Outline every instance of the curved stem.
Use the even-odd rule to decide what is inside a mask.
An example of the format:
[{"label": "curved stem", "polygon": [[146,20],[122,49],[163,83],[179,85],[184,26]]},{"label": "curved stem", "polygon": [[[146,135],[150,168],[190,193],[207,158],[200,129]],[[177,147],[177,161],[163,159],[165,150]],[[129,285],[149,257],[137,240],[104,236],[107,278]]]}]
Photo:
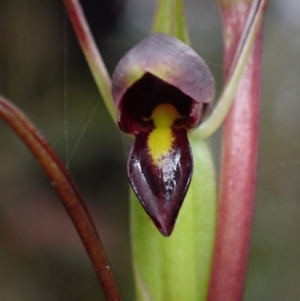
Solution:
[{"label": "curved stem", "polygon": [[54,151],[40,133],[23,113],[15,106],[0,95],[0,115],[19,137],[31,152],[47,175],[61,200],[71,219],[74,224],[94,268],[107,300],[110,301],[121,301],[121,297],[119,292],[103,248],[96,229],[80,195],[70,175]]}]

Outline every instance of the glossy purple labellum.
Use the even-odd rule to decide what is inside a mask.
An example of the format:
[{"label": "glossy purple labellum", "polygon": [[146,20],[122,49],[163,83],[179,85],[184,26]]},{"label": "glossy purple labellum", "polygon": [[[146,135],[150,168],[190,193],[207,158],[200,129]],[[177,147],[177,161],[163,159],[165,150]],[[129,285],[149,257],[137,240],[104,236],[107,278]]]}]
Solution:
[{"label": "glossy purple labellum", "polygon": [[112,90],[115,103],[118,110],[118,121],[120,129],[124,132],[135,136],[135,141],[130,153],[128,161],[128,175],[131,185],[142,205],[161,233],[165,236],[169,236],[172,232],[191,179],[193,168],[192,154],[187,135],[188,131],[196,127],[203,119],[212,103],[215,87],[213,78],[208,68],[204,62],[191,48],[175,38],[160,33],[156,33],[147,37],[127,53],[119,62],[114,72]]}]

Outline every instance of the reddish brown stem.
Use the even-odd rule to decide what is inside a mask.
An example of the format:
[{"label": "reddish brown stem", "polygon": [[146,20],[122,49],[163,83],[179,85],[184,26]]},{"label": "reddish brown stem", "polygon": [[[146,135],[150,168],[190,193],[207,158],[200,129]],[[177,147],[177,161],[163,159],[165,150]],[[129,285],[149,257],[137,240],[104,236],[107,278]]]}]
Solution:
[{"label": "reddish brown stem", "polygon": [[[239,85],[233,105],[223,127],[222,163],[221,174],[216,242],[208,300],[213,301],[241,301],[243,297],[252,225],[256,184],[258,145],[260,82],[260,72],[262,40],[262,28],[257,37],[243,76]],[[245,22],[249,8],[249,2],[232,3],[221,6],[223,20],[224,36],[228,37],[228,33],[231,38],[225,41],[225,77],[229,76],[232,62]]]},{"label": "reddish brown stem", "polygon": [[24,143],[32,153],[47,175],[60,198],[69,215],[75,226],[94,268],[107,300],[110,301],[120,301],[121,299],[118,289],[111,270],[99,237],[91,218],[78,191],[67,170],[56,154],[44,138],[24,114],[15,106],[0,95],[0,115],[14,131]]}]

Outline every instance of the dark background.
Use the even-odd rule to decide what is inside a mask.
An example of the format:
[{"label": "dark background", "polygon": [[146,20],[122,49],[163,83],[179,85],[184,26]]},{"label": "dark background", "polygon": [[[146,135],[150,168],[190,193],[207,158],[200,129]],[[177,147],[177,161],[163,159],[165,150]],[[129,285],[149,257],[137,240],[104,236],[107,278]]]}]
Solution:
[{"label": "dark background", "polygon": [[[96,223],[125,300],[133,300],[134,293],[130,253],[128,210],[128,186],[126,176],[126,152],[124,148],[124,138],[118,131],[109,117],[89,71],[60,1],[46,0],[1,0],[0,11],[0,92],[21,107],[42,132],[69,167]],[[284,300],[300,300],[300,184],[300,25],[299,21],[300,5],[298,0],[281,1],[273,0],[270,4],[266,19],[265,44],[263,57],[260,156],[256,210],[245,301]],[[65,211],[40,168],[27,150],[1,120],[0,123],[0,301],[32,300],[55,301],[98,300],[102,293],[84,250]],[[98,45],[110,73],[122,55],[150,31],[155,1],[143,0],[84,0],[83,4]],[[187,14],[192,46],[206,60],[216,79],[219,94],[222,85],[222,43],[220,19],[215,1],[186,0]],[[219,133],[213,138],[215,165],[219,165]]]}]

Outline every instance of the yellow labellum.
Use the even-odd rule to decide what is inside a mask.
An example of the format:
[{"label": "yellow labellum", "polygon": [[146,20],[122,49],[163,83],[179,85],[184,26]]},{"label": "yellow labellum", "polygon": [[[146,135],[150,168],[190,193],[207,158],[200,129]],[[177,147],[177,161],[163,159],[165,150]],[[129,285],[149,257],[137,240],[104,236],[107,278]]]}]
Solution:
[{"label": "yellow labellum", "polygon": [[163,156],[167,155],[171,150],[174,138],[172,132],[171,128],[175,121],[177,119],[182,117],[178,112],[174,106],[170,104],[161,104],[156,106],[152,113],[151,118],[153,121],[155,127],[149,135],[147,143],[148,148],[150,155],[154,162],[154,163],[158,165]]}]

